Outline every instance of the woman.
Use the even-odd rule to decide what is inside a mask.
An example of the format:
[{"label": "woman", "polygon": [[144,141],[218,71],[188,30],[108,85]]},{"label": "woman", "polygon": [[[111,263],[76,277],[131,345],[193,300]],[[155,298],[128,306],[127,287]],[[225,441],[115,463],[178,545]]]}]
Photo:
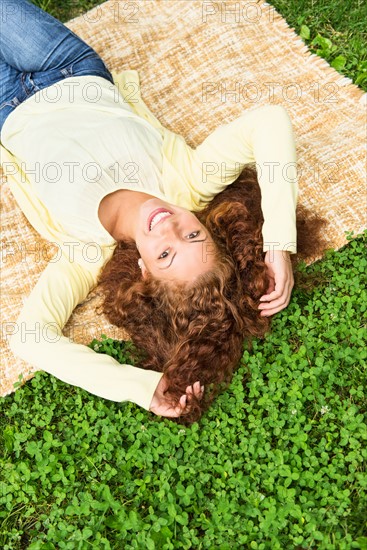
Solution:
[{"label": "woman", "polygon": [[[12,182],[12,192],[28,219],[41,235],[59,245],[63,253],[57,262],[50,262],[27,301],[18,319],[19,330],[10,340],[12,351],[23,359],[69,383],[76,384],[99,396],[118,401],[130,400],[160,415],[174,417],[189,413],[195,419],[215,395],[219,382],[227,382],[239,356],[244,335],[262,333],[267,318],[288,305],[294,280],[289,255],[297,250],[295,216],[297,189],[294,142],[290,120],[284,108],[270,105],[250,112],[212,132],[194,151],[181,137],[163,128],[143,103],[138,93],[132,101],[130,85],[138,85],[136,71],[126,71],[114,79],[97,54],[62,24],[25,0],[0,0],[3,29],[0,45],[2,88],[0,103],[1,142],[5,150],[4,172]],[[158,341],[155,356],[146,359],[145,370],[128,365],[120,366],[116,361],[66,339],[60,332],[76,306],[85,298],[99,277],[106,296],[105,311],[116,324],[127,322],[126,315],[111,294],[117,292],[125,307],[139,296],[136,309],[145,319],[141,325],[152,329],[146,340],[158,335],[152,321],[146,322],[153,309],[165,328]],[[239,176],[246,164],[256,161],[264,220],[262,230],[264,258],[248,261],[246,247],[241,258],[225,254],[223,238],[223,222],[232,212],[200,222],[196,215]],[[116,258],[124,242],[132,243],[141,274],[137,286],[116,281],[116,259],[107,264],[117,244]],[[253,288],[239,306],[232,300],[246,290],[246,278],[253,279]],[[210,370],[215,357],[224,366],[220,373]],[[263,320],[260,331],[255,315]],[[96,255],[88,254],[93,243]],[[203,381],[211,385],[204,393]],[[185,362],[181,377],[176,375]]]}]

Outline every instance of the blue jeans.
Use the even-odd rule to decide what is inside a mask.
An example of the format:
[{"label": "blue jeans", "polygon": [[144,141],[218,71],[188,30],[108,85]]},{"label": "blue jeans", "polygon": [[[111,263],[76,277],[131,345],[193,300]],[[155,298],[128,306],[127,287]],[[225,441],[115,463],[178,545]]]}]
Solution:
[{"label": "blue jeans", "polygon": [[20,104],[38,91],[70,76],[93,75],[105,78],[113,84],[113,78],[102,60],[96,52],[82,40],[59,21],[26,0],[0,0],[0,22],[1,26],[0,41],[0,132],[6,119],[13,110]]}]

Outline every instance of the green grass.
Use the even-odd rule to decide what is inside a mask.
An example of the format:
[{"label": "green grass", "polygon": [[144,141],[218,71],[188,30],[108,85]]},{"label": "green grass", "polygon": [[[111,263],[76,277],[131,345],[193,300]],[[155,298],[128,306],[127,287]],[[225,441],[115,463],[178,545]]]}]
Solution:
[{"label": "green grass", "polygon": [[82,14],[96,6],[102,3],[100,0],[60,0],[62,1],[54,0],[30,0],[36,5],[40,7],[61,21],[65,22]]},{"label": "green grass", "polygon": [[[367,339],[366,334],[366,243],[367,233],[337,252],[328,252],[323,260],[308,268],[324,282],[310,293],[296,291],[288,308],[274,319],[273,329],[264,341],[255,341],[253,350],[244,352],[243,361],[228,390],[220,396],[199,424],[184,428],[165,419],[160,419],[131,403],[111,403],[69,386],[44,373],[39,373],[21,389],[0,401],[1,488],[0,507],[0,545],[3,550],[98,549],[238,549],[249,548],[273,550],[366,548],[367,459],[366,388]],[[113,341],[101,341],[101,351],[112,353]],[[116,344],[120,361],[125,361],[129,352]]]},{"label": "green grass", "polygon": [[367,1],[359,0],[274,0],[270,2],[304,40],[312,52],[317,54],[324,58],[337,70],[342,74],[352,79],[354,83],[367,91]]},{"label": "green grass", "polygon": [[[320,285],[310,293],[295,290],[290,306],[275,317],[272,331],[263,342],[256,340],[251,353],[247,351],[228,391],[221,395],[200,423],[187,428],[156,417],[131,403],[117,404],[99,399],[41,372],[15,393],[0,400],[0,547],[5,550],[94,549],[241,549],[292,550],[311,549],[332,550],[367,549],[366,402],[366,243],[367,232],[337,252],[328,252],[325,258],[306,269],[319,275]],[[274,6],[331,64],[341,55],[348,61],[337,68],[365,88],[366,41],[364,31],[366,8],[362,2],[273,1]],[[65,21],[92,6],[92,2],[48,2],[48,10]],[[114,347],[121,362],[129,358],[129,348],[105,339],[99,351],[110,353]]]}]

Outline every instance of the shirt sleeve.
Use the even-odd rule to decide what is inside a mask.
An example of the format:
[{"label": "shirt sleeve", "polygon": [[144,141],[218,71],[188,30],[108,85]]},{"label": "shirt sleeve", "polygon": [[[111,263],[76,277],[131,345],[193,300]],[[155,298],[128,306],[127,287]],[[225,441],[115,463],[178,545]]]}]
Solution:
[{"label": "shirt sleeve", "polygon": [[262,197],[261,203],[264,220],[262,231],[265,250],[286,250],[296,253],[296,218],[295,214],[298,192],[295,145],[291,121],[287,112],[283,107],[272,105],[262,107],[246,113],[229,123],[220,126],[209,135],[192,153],[192,164],[194,171],[195,187],[204,200],[209,201],[240,175],[246,164],[255,163]]},{"label": "shirt sleeve", "polygon": [[116,402],[131,401],[148,410],[155,390],[163,373],[137,368],[131,365],[123,365],[108,355],[98,354],[87,346],[73,342],[62,334],[62,330],[77,304],[83,301],[96,283],[93,274],[76,262],[72,262],[63,254],[58,262],[50,262],[43,272],[25,303],[16,323],[16,331],[10,338],[9,344],[13,353],[34,366],[51,374],[65,382],[82,388],[93,394]]}]

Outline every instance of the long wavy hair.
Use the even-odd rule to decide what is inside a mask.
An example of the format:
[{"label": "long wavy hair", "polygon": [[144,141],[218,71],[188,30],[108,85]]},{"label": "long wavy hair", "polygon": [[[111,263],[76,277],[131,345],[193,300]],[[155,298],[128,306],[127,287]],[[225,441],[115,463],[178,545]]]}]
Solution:
[{"label": "long wavy hair", "polygon": [[[208,206],[195,214],[210,232],[217,247],[215,266],[211,271],[199,276],[193,284],[171,284],[148,277],[143,279],[137,262],[139,255],[134,242],[119,241],[113,255],[100,274],[99,282],[103,295],[102,311],[111,323],[127,330],[136,348],[140,350],[138,367],[164,372],[168,384],[166,396],[175,406],[188,385],[198,380],[206,387],[202,400],[192,397],[189,412],[177,420],[186,425],[198,420],[214,399],[229,383],[243,353],[244,345],[254,337],[262,338],[270,327],[270,317],[261,317],[258,308],[260,297],[267,292],[269,281],[263,253],[261,195],[255,170],[247,166],[237,180],[214,198]],[[297,207],[297,255],[291,255],[292,261],[319,254],[326,247],[320,233],[325,221],[310,213],[305,208]]]}]

